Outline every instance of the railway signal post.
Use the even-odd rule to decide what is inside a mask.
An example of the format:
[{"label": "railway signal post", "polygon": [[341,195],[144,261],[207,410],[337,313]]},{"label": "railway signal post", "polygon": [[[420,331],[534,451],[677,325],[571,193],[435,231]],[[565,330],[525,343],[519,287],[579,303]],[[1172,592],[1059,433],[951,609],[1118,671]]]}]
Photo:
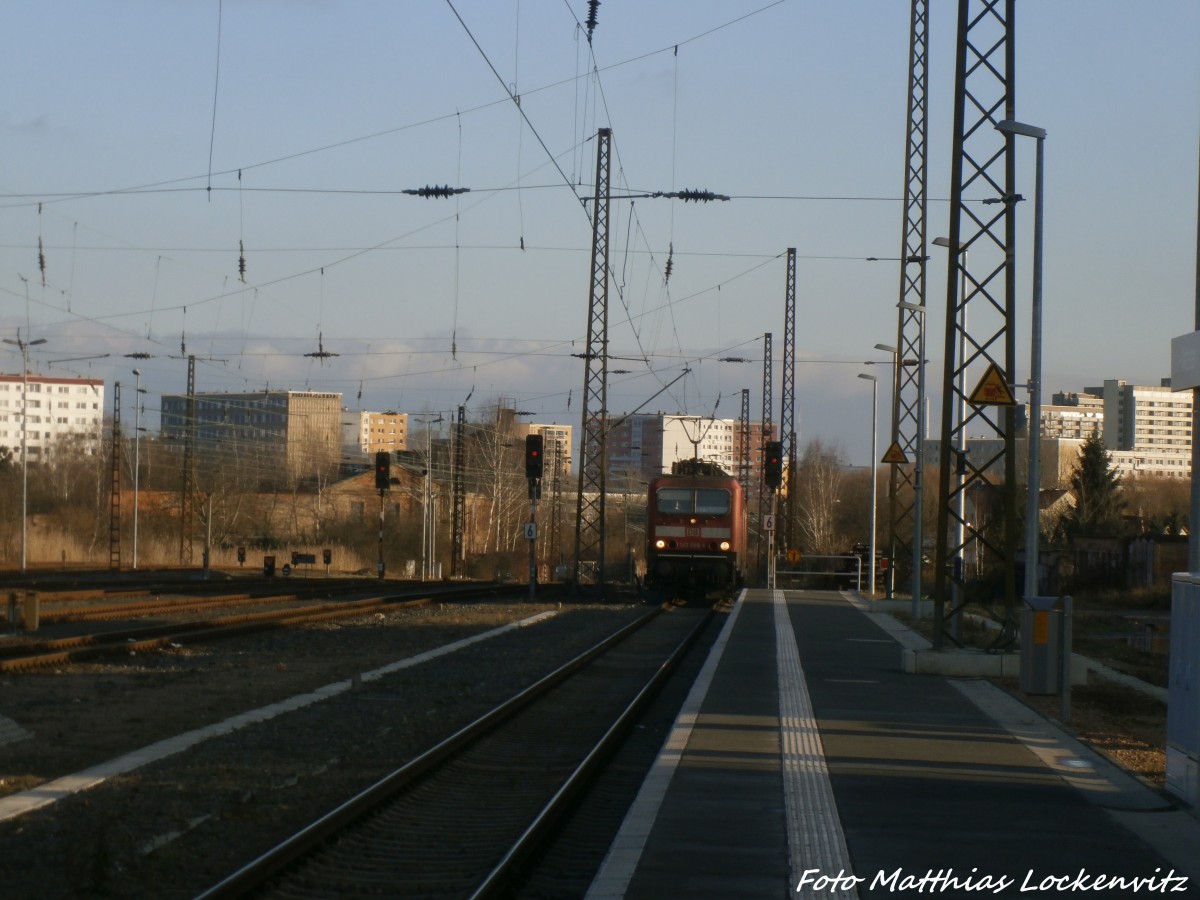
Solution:
[{"label": "railway signal post", "polygon": [[776,571],[776,560],[774,550],[775,529],[779,491],[783,478],[783,444],[779,441],[767,441],[764,447],[764,464],[763,479],[765,486],[771,491],[771,505],[770,522],[772,527],[768,529],[767,570],[767,584],[769,589],[775,589]]},{"label": "railway signal post", "polygon": [[541,493],[541,480],[544,472],[543,451],[543,436],[539,434],[529,434],[525,440],[525,472],[529,487],[529,497],[531,504],[530,520],[525,527],[525,537],[529,544],[529,564],[528,568],[529,600],[535,599],[538,574],[537,568],[536,549],[537,526],[536,521],[537,503]]},{"label": "railway signal post", "polygon": [[378,577],[383,580],[385,576],[384,545],[384,530],[385,496],[390,487],[390,462],[391,456],[388,451],[378,451],[375,458],[375,482],[380,496],[379,521],[379,542]]}]

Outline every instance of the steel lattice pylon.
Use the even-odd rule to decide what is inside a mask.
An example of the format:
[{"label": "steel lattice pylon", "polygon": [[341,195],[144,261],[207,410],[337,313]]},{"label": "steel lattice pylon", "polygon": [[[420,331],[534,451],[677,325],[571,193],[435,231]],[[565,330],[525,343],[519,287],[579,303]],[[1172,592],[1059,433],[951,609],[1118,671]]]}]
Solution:
[{"label": "steel lattice pylon", "polygon": [[562,495],[562,474],[565,462],[563,441],[555,438],[548,455],[551,466],[551,476],[550,531],[546,552],[546,556],[552,567],[552,571],[563,563],[562,554],[562,528],[563,524]]},{"label": "steel lattice pylon", "polygon": [[794,495],[797,461],[795,418],[796,293],[796,248],[787,248],[785,295],[785,319],[782,381],[781,385],[780,440],[784,443],[783,456],[785,471],[785,490],[781,492],[783,507],[781,512],[783,541],[777,552],[789,550],[794,546],[793,540],[794,530],[793,521],[796,513]]},{"label": "steel lattice pylon", "polygon": [[195,357],[190,354],[187,358],[188,363],[185,430],[184,437],[184,454],[181,487],[180,543],[179,547],[180,565],[190,565],[193,561],[193,549],[192,545],[196,482],[195,476],[196,423],[195,368]]},{"label": "steel lattice pylon", "polygon": [[913,0],[911,9],[910,70],[906,140],[904,210],[901,253],[896,365],[893,374],[892,443],[903,451],[911,465],[891,464],[889,495],[889,555],[894,569],[888,596],[904,572],[910,576],[913,601],[921,596],[924,402],[925,355],[926,263],[928,102],[927,83],[928,50],[927,37],[929,12],[926,0]]},{"label": "steel lattice pylon", "polygon": [[120,530],[121,526],[120,479],[121,449],[122,435],[120,418],[121,404],[121,393],[120,382],[115,382],[114,387],[114,404],[112,430],[112,445],[110,499],[110,552],[109,569],[120,570],[121,548]]},{"label": "steel lattice pylon", "polygon": [[751,463],[749,458],[750,452],[750,392],[749,388],[742,388],[741,393],[741,404],[738,428],[737,464],[737,478],[742,488],[744,498],[748,497]]},{"label": "steel lattice pylon", "polygon": [[455,424],[452,478],[452,505],[453,550],[451,562],[451,578],[459,578],[463,576],[463,562],[465,558],[465,530],[466,508],[465,473],[465,447],[464,438],[466,414],[466,407],[461,405],[457,408],[457,416]]},{"label": "steel lattice pylon", "polygon": [[759,574],[765,577],[768,570],[766,555],[766,540],[762,525],[766,515],[770,513],[771,492],[767,487],[763,472],[765,460],[766,443],[772,439],[772,400],[773,384],[772,333],[765,333],[763,337],[763,363],[761,437],[759,466],[758,545],[756,556]]},{"label": "steel lattice pylon", "polygon": [[611,129],[601,127],[597,134],[597,152],[588,318],[579,466],[574,569],[574,581],[577,586],[585,577],[585,564],[594,563],[594,572],[589,574],[603,593],[604,580],[607,398],[609,194]]},{"label": "steel lattice pylon", "polygon": [[[1012,140],[993,128],[1002,119],[1014,119],[1014,0],[959,0],[956,61],[945,354],[941,432],[940,496],[936,568],[934,648],[941,649],[945,637],[956,640],[961,610],[972,601],[990,603],[998,597],[985,593],[984,571],[1001,572],[1005,623],[999,642],[1015,638],[1016,491],[1013,406],[972,405],[969,401],[985,371],[995,365],[1006,382],[1012,382],[1015,364],[1014,181]],[[974,436],[993,437],[999,450],[972,462],[963,451],[968,430]]]}]

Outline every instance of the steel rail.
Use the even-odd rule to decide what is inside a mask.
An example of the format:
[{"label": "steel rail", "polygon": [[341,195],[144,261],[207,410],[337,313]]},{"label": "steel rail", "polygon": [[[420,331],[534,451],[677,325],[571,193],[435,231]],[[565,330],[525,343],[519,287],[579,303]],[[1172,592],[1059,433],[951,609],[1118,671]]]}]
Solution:
[{"label": "steel rail", "polygon": [[[428,605],[436,600],[444,601],[480,596],[480,591],[463,589],[430,596],[394,595],[290,609],[251,613],[191,623],[171,623],[124,631],[57,639],[33,645],[23,644],[1,649],[0,672],[16,672],[92,659],[116,653],[144,652],[170,645],[200,642],[300,624],[362,615],[385,606],[411,607]],[[520,594],[520,586],[488,589],[490,594]]]},{"label": "steel rail", "polygon": [[712,620],[714,612],[710,609],[708,614],[698,623],[631,701],[584,759],[471,896],[471,900],[485,900],[511,890],[522,868],[527,866],[580,795],[621,745],[647,707]]},{"label": "steel rail", "polygon": [[221,900],[245,896],[325,844],[350,825],[360,820],[406,788],[527,707],[655,618],[665,607],[659,606],[628,624],[432,747],[409,762],[312,823],[285,841],[197,896],[196,900]]}]

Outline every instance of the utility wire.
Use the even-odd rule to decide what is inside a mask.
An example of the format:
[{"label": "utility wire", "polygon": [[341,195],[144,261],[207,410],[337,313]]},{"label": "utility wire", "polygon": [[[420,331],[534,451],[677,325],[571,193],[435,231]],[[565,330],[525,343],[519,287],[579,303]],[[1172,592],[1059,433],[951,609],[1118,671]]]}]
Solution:
[{"label": "utility wire", "polygon": [[210,141],[208,161],[208,182],[209,198],[211,202],[211,190],[212,168],[215,140],[215,132],[217,112],[220,66],[222,28],[223,10],[223,0],[218,0],[218,13],[215,69],[212,111],[210,133]]}]

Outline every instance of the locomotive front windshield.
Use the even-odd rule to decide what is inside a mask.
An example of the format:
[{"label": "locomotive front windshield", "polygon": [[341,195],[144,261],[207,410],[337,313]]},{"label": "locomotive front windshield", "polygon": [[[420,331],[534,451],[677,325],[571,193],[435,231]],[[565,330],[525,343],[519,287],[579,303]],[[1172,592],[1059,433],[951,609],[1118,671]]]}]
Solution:
[{"label": "locomotive front windshield", "polygon": [[663,488],[657,494],[657,511],[664,514],[687,515],[697,514],[702,515],[727,515],[731,507],[730,494],[728,490],[718,489]]}]

